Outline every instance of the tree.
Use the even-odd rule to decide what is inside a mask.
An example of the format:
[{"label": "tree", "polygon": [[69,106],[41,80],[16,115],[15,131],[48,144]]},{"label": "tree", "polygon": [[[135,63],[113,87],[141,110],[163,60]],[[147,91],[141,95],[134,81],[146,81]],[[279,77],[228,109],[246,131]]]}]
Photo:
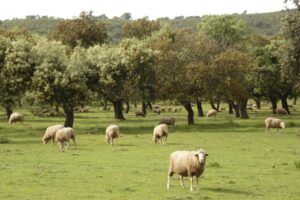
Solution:
[{"label": "tree", "polygon": [[230,47],[239,48],[244,44],[242,42],[246,39],[247,35],[247,28],[245,22],[241,20],[238,20],[235,16],[229,15],[224,15],[222,16],[207,16],[203,17],[200,23],[199,27],[199,31],[207,37],[216,41],[220,48],[225,49]]},{"label": "tree", "polygon": [[161,27],[159,22],[157,21],[149,21],[148,19],[144,18],[133,21],[131,21],[125,24],[122,29],[122,37],[125,38],[131,38],[136,37],[134,38],[141,39],[146,38],[146,37],[151,35],[153,32],[158,31]]},{"label": "tree", "polygon": [[88,49],[88,58],[93,65],[97,66],[100,76],[101,91],[101,95],[107,100],[112,102],[114,106],[115,119],[125,120],[123,113],[122,108],[123,95],[125,84],[129,78],[129,72],[128,68],[129,64],[129,58],[126,56],[124,48],[120,47],[101,46],[97,45]]},{"label": "tree", "polygon": [[31,51],[32,43],[23,39],[20,39],[10,42],[6,39],[2,37],[2,40],[0,37],[0,43],[1,49],[6,49],[5,54],[1,53],[0,57],[0,101],[1,105],[6,109],[7,117],[9,118],[12,111],[13,106],[17,103],[21,102],[21,100],[24,95],[26,90],[30,87],[31,83],[31,78],[34,72],[35,68],[35,64],[32,58]]},{"label": "tree", "polygon": [[[234,107],[236,111],[237,116],[239,117],[239,113],[242,119],[246,119],[249,118],[246,108],[248,99],[250,95],[251,85],[251,72],[252,68],[251,63],[253,63],[250,56],[237,50],[229,49],[224,52],[216,56],[210,68],[209,74],[212,75],[206,79],[216,85],[215,90],[218,91],[223,91],[223,99],[227,101],[234,101]],[[213,89],[211,92],[214,93]]]},{"label": "tree", "polygon": [[63,107],[66,117],[64,127],[73,127],[74,117],[74,107],[83,104],[88,100],[90,92],[86,84],[86,78],[84,75],[84,65],[82,65],[82,52],[79,47],[75,49],[70,58],[67,55],[67,47],[58,42],[52,41],[48,42],[41,39],[33,49],[37,66],[33,78],[33,84],[31,89],[31,93],[35,101],[35,103],[43,106],[47,105],[54,106],[54,105]]},{"label": "tree", "polygon": [[79,17],[74,19],[68,20],[61,20],[55,27],[51,32],[48,37],[53,40],[61,41],[63,44],[68,45],[72,48],[76,47],[79,44],[84,47],[88,47],[97,44],[103,44],[107,38],[107,34],[106,25],[101,21],[96,19],[92,16],[92,12],[82,12]]}]

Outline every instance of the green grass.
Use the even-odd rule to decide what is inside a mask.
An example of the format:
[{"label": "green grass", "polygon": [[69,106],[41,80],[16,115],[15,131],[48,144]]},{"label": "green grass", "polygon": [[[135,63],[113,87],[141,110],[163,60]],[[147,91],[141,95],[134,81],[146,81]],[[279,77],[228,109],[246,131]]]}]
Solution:
[{"label": "green grass", "polygon": [[[295,111],[291,117],[282,117],[287,123],[287,128],[278,132],[274,131],[269,135],[265,135],[264,122],[265,117],[272,116],[268,110],[269,104],[262,109],[257,112],[250,112],[251,119],[247,120],[236,119],[225,111],[219,113],[216,119],[208,119],[195,117],[196,125],[192,126],[187,125],[185,111],[174,113],[165,113],[161,115],[175,115],[177,119],[176,126],[171,130],[167,145],[154,145],[151,141],[153,128],[161,116],[151,113],[145,118],[135,118],[132,111],[126,116],[126,121],[114,121],[112,112],[104,112],[97,108],[93,108],[87,113],[76,113],[74,126],[77,136],[78,148],[75,153],[72,143],[67,152],[60,152],[57,145],[42,144],[41,139],[47,126],[63,123],[64,118],[46,118],[34,117],[26,110],[17,110],[26,114],[24,123],[13,125],[9,125],[3,115],[0,120],[0,199],[117,199],[201,199],[205,200],[212,199],[253,199],[288,200],[299,199],[300,193],[300,172],[299,168],[300,154],[300,112]],[[168,162],[170,153],[176,150],[195,150],[202,147],[209,153],[206,170],[200,180],[200,192],[189,192],[189,179],[185,180],[187,188],[181,190],[179,179],[177,175],[172,178],[170,191],[166,189]],[[113,122],[121,127],[121,136],[113,147],[104,144],[104,129]],[[300,110],[299,104],[295,108]],[[205,110],[209,109],[205,104]]]}]

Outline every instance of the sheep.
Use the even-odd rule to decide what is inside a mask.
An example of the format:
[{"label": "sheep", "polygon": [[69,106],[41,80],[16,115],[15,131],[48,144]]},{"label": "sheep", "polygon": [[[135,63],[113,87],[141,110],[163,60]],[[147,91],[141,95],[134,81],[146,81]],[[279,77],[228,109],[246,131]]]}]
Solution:
[{"label": "sheep", "polygon": [[22,114],[15,112],[16,113],[12,113],[10,116],[9,120],[9,124],[20,122],[23,122],[24,118],[23,114]]},{"label": "sheep", "polygon": [[276,108],[275,111],[276,114],[288,115],[288,113],[286,109],[284,108]]},{"label": "sheep", "polygon": [[206,118],[213,116],[216,117],[217,113],[218,112],[214,109],[210,110],[207,112]]},{"label": "sheep", "polygon": [[163,117],[159,122],[159,124],[174,125],[175,125],[175,121],[176,121],[174,117]]},{"label": "sheep", "polygon": [[285,127],[285,123],[280,119],[269,117],[270,118],[266,118],[265,121],[266,128],[266,132],[267,134],[271,127],[272,128],[276,128],[278,133],[279,128],[280,129],[286,128]]},{"label": "sheep", "polygon": [[161,109],[157,108],[159,109],[155,108],[157,109],[153,109],[153,112],[159,114],[161,113]]},{"label": "sheep", "polygon": [[161,124],[157,126],[156,126],[153,131],[153,136],[152,141],[156,144],[160,138],[161,142],[162,143],[166,144],[167,143],[167,139],[169,131],[168,126],[165,124]]},{"label": "sheep", "polygon": [[52,125],[54,126],[49,126],[46,130],[46,131],[42,139],[42,142],[45,144],[47,144],[49,140],[52,140],[52,145],[54,142],[55,136],[57,131],[65,126],[61,125]]},{"label": "sheep", "polygon": [[[75,146],[74,147],[76,151],[75,133],[74,129],[69,127],[65,127],[63,128],[62,128],[58,130],[57,131],[55,137],[55,141],[59,142],[60,146],[60,149],[63,151],[65,149],[67,150],[69,144],[69,140],[72,139],[74,143]],[[66,142],[66,149],[65,147],[64,149],[65,144]]]},{"label": "sheep", "polygon": [[169,167],[168,174],[167,189],[170,189],[170,178],[174,175],[172,174],[177,173],[180,177],[181,183],[181,187],[184,188],[184,184],[183,177],[190,177],[190,191],[193,191],[193,176],[196,176],[197,184],[197,192],[199,189],[199,178],[205,170],[205,166],[206,158],[209,155],[202,149],[200,149],[196,151],[176,151],[171,154],[170,157]]},{"label": "sheep", "polygon": [[178,110],[178,108],[174,107],[176,108],[173,108],[172,112],[177,112]]},{"label": "sheep", "polygon": [[145,113],[142,111],[136,111],[135,113],[136,117],[140,116],[145,117]]},{"label": "sheep", "polygon": [[161,108],[161,112],[165,112],[165,108]]},{"label": "sheep", "polygon": [[107,144],[109,144],[113,145],[113,141],[114,139],[119,137],[119,127],[116,125],[111,125],[107,127],[105,133],[106,131],[105,140]]}]

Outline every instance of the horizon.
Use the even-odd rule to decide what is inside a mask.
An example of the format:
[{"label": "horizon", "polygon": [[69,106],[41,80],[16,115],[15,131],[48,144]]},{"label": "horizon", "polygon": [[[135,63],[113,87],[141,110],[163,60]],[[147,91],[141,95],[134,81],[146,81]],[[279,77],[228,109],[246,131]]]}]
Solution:
[{"label": "horizon", "polygon": [[29,0],[25,1],[17,0],[11,0],[0,7],[0,21],[15,19],[24,19],[29,16],[44,16],[56,18],[70,19],[78,17],[82,11],[92,11],[94,16],[104,15],[111,19],[122,16],[125,13],[131,13],[131,19],[138,19],[146,17],[150,19],[166,18],[173,19],[180,16],[187,17],[201,17],[205,15],[244,14],[242,13],[253,14],[277,12],[295,8],[295,6],[291,3],[286,3],[282,0],[254,0],[250,2],[244,2],[232,0],[225,0],[217,2],[212,2],[208,0],[184,0],[186,1],[178,0],[172,1],[172,6],[169,10],[170,5],[168,1],[161,1],[157,0],[147,1],[143,1],[127,0],[126,2],[121,0],[111,0],[107,2],[100,0],[85,0],[87,1],[76,0],[72,1],[71,7],[69,1],[63,0],[46,0],[42,1],[36,0]]}]

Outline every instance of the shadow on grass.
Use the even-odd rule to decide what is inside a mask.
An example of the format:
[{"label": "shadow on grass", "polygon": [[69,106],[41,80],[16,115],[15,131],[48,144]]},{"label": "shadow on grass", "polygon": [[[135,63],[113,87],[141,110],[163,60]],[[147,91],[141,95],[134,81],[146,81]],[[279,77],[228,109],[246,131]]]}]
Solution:
[{"label": "shadow on grass", "polygon": [[248,195],[253,195],[254,193],[252,192],[244,191],[236,189],[222,188],[203,188],[203,189],[214,192],[227,193],[235,194],[239,195],[237,194]]}]

